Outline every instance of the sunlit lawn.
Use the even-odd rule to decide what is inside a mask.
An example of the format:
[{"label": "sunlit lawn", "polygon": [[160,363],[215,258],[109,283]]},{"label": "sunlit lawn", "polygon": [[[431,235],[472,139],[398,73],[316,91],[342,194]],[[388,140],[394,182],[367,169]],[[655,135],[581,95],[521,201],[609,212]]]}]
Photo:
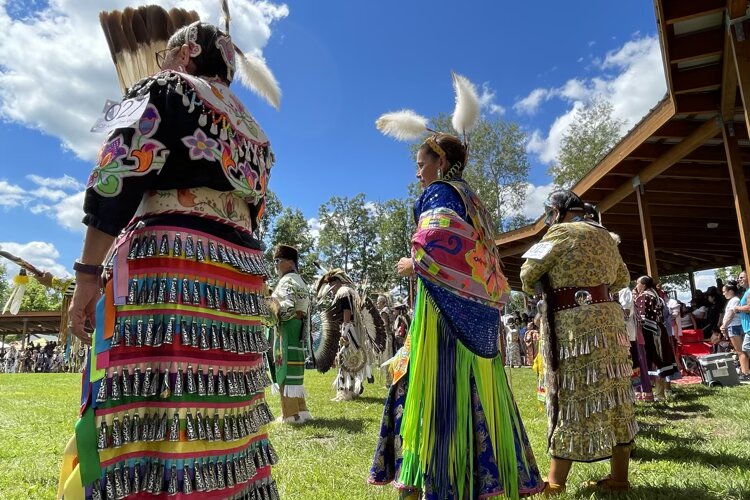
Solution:
[{"label": "sunlit lawn", "polygon": [[[638,439],[636,455],[631,467],[632,493],[611,498],[666,499],[750,499],[750,386],[712,390],[702,386],[677,387],[675,402],[637,407],[642,431]],[[340,499],[397,498],[391,487],[373,487],[365,483],[378,430],[385,390],[380,383],[367,386],[363,397],[356,402],[336,403],[328,401],[334,394],[331,384],[333,373],[323,375],[308,370],[305,383],[311,395],[308,404],[317,420],[299,427],[272,425],[270,431],[281,461],[273,471],[284,499]],[[53,499],[56,491],[58,468],[62,451],[72,431],[78,404],[79,376],[63,374],[0,374],[0,499]],[[548,459],[544,451],[546,420],[536,401],[533,375],[529,369],[514,369],[511,382],[541,470],[548,470]],[[592,492],[577,488],[582,481],[601,477],[608,472],[606,463],[575,466],[571,477],[569,493],[561,498],[597,498]],[[274,413],[279,413],[278,396],[268,395]]]}]

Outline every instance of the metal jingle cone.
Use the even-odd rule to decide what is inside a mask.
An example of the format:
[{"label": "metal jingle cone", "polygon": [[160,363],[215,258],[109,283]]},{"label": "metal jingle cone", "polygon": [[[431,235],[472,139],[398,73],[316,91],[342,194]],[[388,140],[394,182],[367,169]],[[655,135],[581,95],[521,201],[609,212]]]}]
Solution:
[{"label": "metal jingle cone", "polygon": [[124,499],[126,495],[124,490],[125,490],[122,480],[122,475],[120,466],[115,466],[114,470],[112,473],[112,477],[114,484],[115,499],[121,500]]},{"label": "metal jingle cone", "polygon": [[169,243],[167,234],[163,234],[161,240],[159,247],[159,253],[158,251],[159,256],[167,256],[169,253]]},{"label": "metal jingle cone", "polygon": [[218,286],[214,286],[213,290],[214,294],[214,308],[217,310],[223,310],[224,306],[221,292],[221,288],[217,285]]},{"label": "metal jingle cone", "polygon": [[234,429],[232,425],[233,420],[233,416],[225,413],[224,418],[224,423],[223,427],[224,431],[224,441],[235,441]]},{"label": "metal jingle cone", "polygon": [[220,330],[221,348],[223,351],[228,352],[230,347],[229,342],[229,337],[226,325],[222,323]]},{"label": "metal jingle cone", "polygon": [[142,490],[141,485],[141,466],[140,461],[137,461],[134,466],[133,470],[133,474],[132,489],[133,493],[137,493]]},{"label": "metal jingle cone", "polygon": [[154,326],[154,322],[153,318],[149,318],[147,323],[145,336],[144,345],[149,346],[153,346],[154,342],[154,333],[155,335]]},{"label": "metal jingle cone", "polygon": [[196,260],[199,262],[203,262],[205,259],[205,255],[204,248],[202,240],[199,238],[197,239],[196,250]]},{"label": "metal jingle cone", "polygon": [[197,373],[197,379],[198,395],[201,396],[206,396],[206,388],[204,376],[202,368],[199,367]]},{"label": "metal jingle cone", "polygon": [[240,465],[241,469],[244,469],[243,473],[247,479],[250,479],[256,476],[257,472],[257,467],[254,460],[250,454],[246,454],[245,459],[240,461]]},{"label": "metal jingle cone", "polygon": [[233,300],[231,291],[230,289],[225,287],[224,291],[224,295],[225,299],[224,300],[226,304],[226,309],[231,312],[234,312],[235,308]]},{"label": "metal jingle cone", "polygon": [[236,483],[234,477],[234,459],[229,457],[225,464],[226,484],[227,488],[233,488]]},{"label": "metal jingle cone", "polygon": [[173,246],[173,251],[172,256],[175,257],[182,257],[182,242],[181,237],[179,232],[175,234]]},{"label": "metal jingle cone", "polygon": [[193,486],[191,477],[190,473],[190,469],[188,465],[184,463],[183,468],[183,476],[182,489],[182,493],[187,495],[193,492]]},{"label": "metal jingle cone", "polygon": [[110,399],[114,401],[119,401],[121,398],[121,386],[120,379],[119,370],[116,369],[113,374],[111,380],[111,394]]},{"label": "metal jingle cone", "polygon": [[146,304],[148,296],[149,291],[148,282],[145,278],[140,282],[139,281],[139,286],[136,297],[136,304],[141,305]]},{"label": "metal jingle cone", "polygon": [[126,463],[122,470],[122,476],[123,494],[125,498],[131,494],[132,490],[130,478],[129,468]]},{"label": "metal jingle cone", "polygon": [[154,371],[152,381],[150,387],[150,391],[147,396],[155,396],[159,393],[160,383],[159,385],[161,375],[158,368]]},{"label": "metal jingle cone", "polygon": [[249,412],[245,410],[242,414],[242,417],[243,425],[246,431],[246,435],[250,435],[254,433],[255,432],[252,428],[251,423],[249,416]]},{"label": "metal jingle cone", "polygon": [[151,304],[151,305],[156,304],[157,297],[159,286],[159,281],[155,278],[151,280],[151,283],[148,290],[146,301],[146,303]]},{"label": "metal jingle cone", "polygon": [[231,370],[227,372],[227,383],[228,393],[229,397],[234,397],[238,394],[237,393],[236,387],[234,379],[234,372],[235,371]]},{"label": "metal jingle cone", "polygon": [[171,278],[169,281],[169,289],[168,302],[173,304],[178,302],[178,288],[179,282],[177,278]]},{"label": "metal jingle cone", "polygon": [[215,388],[216,384],[214,368],[210,366],[207,378],[207,395],[212,397],[215,393]]},{"label": "metal jingle cone", "polygon": [[167,490],[167,494],[170,496],[175,496],[178,492],[177,469],[176,465],[172,465],[170,472],[170,477]]},{"label": "metal jingle cone", "polygon": [[115,323],[112,336],[110,340],[110,347],[119,347],[121,343],[121,329],[122,327],[121,322],[118,318]]},{"label": "metal jingle cone", "polygon": [[245,422],[244,417],[242,413],[238,413],[235,418],[235,422],[238,430],[235,436],[239,439],[246,437],[249,433],[245,426]]},{"label": "metal jingle cone", "polygon": [[199,348],[199,340],[198,327],[197,320],[193,319],[192,318],[190,326],[190,332],[191,346],[195,348]]},{"label": "metal jingle cone", "polygon": [[239,417],[234,415],[233,414],[230,418],[230,422],[232,431],[232,438],[231,440],[233,441],[241,439],[238,422]]},{"label": "metal jingle cone", "polygon": [[178,442],[180,439],[180,426],[179,411],[175,410],[172,417],[169,432],[169,440],[173,442]]},{"label": "metal jingle cone", "polygon": [[198,439],[197,431],[196,431],[192,415],[189,411],[186,414],[186,432],[188,441],[194,441]]},{"label": "metal jingle cone", "polygon": [[260,312],[259,311],[258,303],[256,294],[252,293],[248,295],[249,303],[249,310],[251,315],[256,315]]},{"label": "metal jingle cone", "polygon": [[156,434],[155,441],[162,441],[166,439],[167,430],[168,424],[168,419],[166,409],[161,418]]},{"label": "metal jingle cone", "polygon": [[210,342],[211,349],[220,349],[220,346],[218,333],[216,323],[212,323],[210,327],[210,333],[211,335]]},{"label": "metal jingle cone", "polygon": [[160,489],[159,486],[159,472],[160,470],[159,463],[155,461],[152,461],[149,474],[147,479],[147,483],[145,491],[152,493],[158,493]]},{"label": "metal jingle cone", "polygon": [[141,237],[135,236],[134,239],[138,241],[137,246],[135,258],[140,259],[145,257],[146,251],[147,241],[148,239],[146,235],[144,235]]},{"label": "metal jingle cone", "polygon": [[144,424],[142,436],[142,440],[150,442],[155,441],[156,434],[156,430],[158,423],[158,418],[156,414],[150,414],[146,413],[144,420]]},{"label": "metal jingle cone", "polygon": [[222,434],[219,416],[218,412],[215,412],[213,416],[213,431],[214,439],[218,441],[222,441]]},{"label": "metal jingle cone", "polygon": [[173,316],[171,316],[168,321],[165,330],[163,341],[164,344],[173,344],[174,340],[175,326],[176,322],[176,318]]},{"label": "metal jingle cone", "polygon": [[239,391],[239,395],[242,396],[247,396],[248,392],[245,381],[245,377],[244,373],[240,371],[237,375],[237,383]]},{"label": "metal jingle cone", "polygon": [[141,385],[142,387],[141,379],[141,372],[140,367],[136,366],[134,370],[132,389],[132,396],[141,396]]},{"label": "metal jingle cone", "polygon": [[204,421],[205,426],[206,440],[209,442],[213,442],[215,439],[212,423],[210,419],[207,414]]},{"label": "metal jingle cone", "polygon": [[235,252],[232,248],[227,246],[226,249],[226,254],[228,259],[228,263],[234,268],[236,269],[240,269],[239,265],[237,261]]},{"label": "metal jingle cone", "polygon": [[233,328],[233,335],[235,340],[234,341],[237,348],[236,352],[239,354],[244,354],[248,352],[247,347],[245,343],[245,337],[240,328]]},{"label": "metal jingle cone", "polygon": [[238,353],[238,348],[236,340],[236,331],[234,327],[230,327],[228,330],[229,346],[229,351],[234,353]]},{"label": "metal jingle cone", "polygon": [[108,379],[105,375],[105,377],[101,379],[98,391],[97,390],[96,403],[103,403],[107,401],[107,393]]},{"label": "metal jingle cone", "polygon": [[242,315],[248,315],[249,313],[247,308],[246,295],[245,293],[241,292],[239,292],[235,301],[239,307],[239,313]]},{"label": "metal jingle cone", "polygon": [[241,457],[239,460],[235,459],[232,464],[233,471],[235,478],[236,483],[245,483],[248,479],[243,472],[241,464],[243,460]]},{"label": "metal jingle cone", "polygon": [[209,239],[208,244],[208,256],[210,261],[213,262],[220,262],[216,247],[213,241]]},{"label": "metal jingle cone", "polygon": [[222,369],[218,369],[217,386],[217,394],[221,396],[223,396],[227,394],[226,390],[225,377]]},{"label": "metal jingle cone", "polygon": [[209,350],[210,346],[209,347],[208,328],[205,323],[202,323],[200,329],[201,332],[200,337],[200,350]]},{"label": "metal jingle cone", "polygon": [[195,255],[194,243],[193,242],[192,236],[188,234],[186,237],[185,248],[185,258],[188,259],[193,259]]},{"label": "metal jingle cone", "polygon": [[196,459],[194,463],[195,487],[196,491],[201,492],[206,491],[206,487],[205,478],[203,473],[203,469],[202,465],[200,461]]},{"label": "metal jingle cone", "polygon": [[138,280],[135,278],[130,281],[128,289],[127,304],[135,304],[136,302],[138,291]]},{"label": "metal jingle cone", "polygon": [[257,344],[255,340],[255,336],[253,332],[248,328],[245,332],[245,336],[247,343],[247,352],[258,353],[259,351]]},{"label": "metal jingle cone", "polygon": [[181,294],[181,300],[182,304],[186,304],[186,305],[191,303],[191,298],[190,291],[189,280],[185,278],[182,279]]},{"label": "metal jingle cone", "polygon": [[169,371],[164,371],[162,378],[161,389],[158,396],[162,399],[168,399],[172,393],[169,382],[170,382],[170,375]]},{"label": "metal jingle cone", "polygon": [[193,283],[192,296],[192,303],[197,306],[201,305],[201,288],[199,280],[195,279]]},{"label": "metal jingle cone", "polygon": [[153,347],[159,347],[163,344],[164,330],[164,323],[161,317],[156,321],[155,321]]},{"label": "metal jingle cone", "polygon": [[100,426],[97,438],[97,450],[103,450],[109,447],[108,436],[108,430],[107,425],[105,420],[102,420]]},{"label": "metal jingle cone", "polygon": [[137,442],[141,440],[141,429],[142,429],[140,416],[138,412],[134,413],[131,428],[131,438],[132,442]]},{"label": "metal jingle cone", "polygon": [[268,405],[265,401],[263,401],[262,406],[264,410],[265,416],[266,414],[266,419],[265,424],[269,423],[274,420],[274,417],[269,406]]},{"label": "metal jingle cone", "polygon": [[223,461],[217,461],[215,464],[216,469],[216,473],[217,489],[225,489],[226,485],[224,467]]},{"label": "metal jingle cone", "polygon": [[108,470],[105,475],[106,476],[105,491],[105,498],[108,500],[116,500],[117,496],[115,489],[114,480],[115,482],[113,470]]},{"label": "metal jingle cone", "polygon": [[280,494],[275,480],[271,478],[270,486],[271,496],[272,500],[280,500]]},{"label": "metal jingle cone", "polygon": [[136,347],[142,347],[144,340],[144,333],[145,327],[144,323],[141,319],[137,319],[136,326],[135,343]]},{"label": "metal jingle cone", "polygon": [[122,371],[121,384],[122,384],[121,388],[121,392],[122,396],[127,397],[131,396],[132,392],[132,382],[128,367],[123,367]]},{"label": "metal jingle cone", "polygon": [[145,467],[142,474],[140,486],[139,491],[145,492],[149,492],[148,486],[149,488],[149,480],[151,476],[152,464],[150,460],[145,460]]},{"label": "metal jingle cone", "polygon": [[179,321],[179,333],[182,346],[189,346],[191,343],[190,327],[189,327],[187,322],[184,318]]},{"label": "metal jingle cone", "polygon": [[207,477],[208,490],[211,491],[218,489],[217,477],[216,462],[210,460],[204,469],[208,471]]},{"label": "metal jingle cone", "polygon": [[269,459],[269,463],[272,465],[276,465],[278,462],[278,456],[275,449],[270,441],[268,441],[267,450],[268,457]]},{"label": "metal jingle cone", "polygon": [[145,373],[140,395],[143,397],[147,397],[151,391],[152,373],[152,368],[147,366]]},{"label": "metal jingle cone", "polygon": [[222,244],[218,244],[217,246],[219,257],[222,263],[226,264],[230,264],[230,262],[224,246]]},{"label": "metal jingle cone", "polygon": [[159,285],[157,290],[156,303],[162,304],[166,303],[168,287],[167,279],[162,277],[159,281]]},{"label": "metal jingle cone", "polygon": [[124,322],[123,332],[124,342],[125,347],[131,347],[133,342],[131,326],[132,326],[130,318],[126,318]]},{"label": "metal jingle cone", "polygon": [[195,394],[197,391],[196,385],[195,378],[192,365],[188,365],[187,370],[186,376],[187,386],[187,394]]},{"label": "metal jingle cone", "polygon": [[112,423],[112,448],[118,448],[123,445],[122,430],[121,425],[119,419],[115,416]]},{"label": "metal jingle cone", "polygon": [[206,423],[199,409],[198,411],[197,409],[195,421],[199,440],[203,441],[207,441]]},{"label": "metal jingle cone", "polygon": [[173,396],[178,397],[182,397],[184,389],[184,374],[182,368],[178,368],[175,379],[175,383],[174,387]]},{"label": "metal jingle cone", "polygon": [[127,258],[128,260],[132,260],[136,258],[138,253],[139,245],[139,238],[137,237],[132,237]]},{"label": "metal jingle cone", "polygon": [[122,444],[128,444],[132,441],[131,438],[131,424],[129,414],[126,412],[123,416],[121,427]]}]

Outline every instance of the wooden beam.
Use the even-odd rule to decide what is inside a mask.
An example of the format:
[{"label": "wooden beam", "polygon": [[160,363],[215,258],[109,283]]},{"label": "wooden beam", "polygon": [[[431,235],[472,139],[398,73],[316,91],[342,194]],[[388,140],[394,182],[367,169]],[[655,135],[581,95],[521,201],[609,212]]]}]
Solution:
[{"label": "wooden beam", "polygon": [[720,97],[718,92],[713,91],[694,94],[687,94],[675,95],[675,104],[676,114],[697,114],[710,113],[720,109]]},{"label": "wooden beam", "polygon": [[665,0],[663,3],[664,16],[667,24],[671,24],[692,19],[698,17],[723,12],[725,5],[725,0]]},{"label": "wooden beam", "polygon": [[672,65],[673,71],[673,89],[675,94],[679,94],[701,92],[718,89],[721,87],[722,67],[718,64],[713,65],[680,70],[676,65]]},{"label": "wooden beam", "polygon": [[732,49],[732,54],[737,76],[737,81],[742,99],[745,124],[750,132],[750,116],[749,112],[750,106],[750,40],[747,39],[750,37],[750,23],[742,20],[730,28],[732,41],[731,45]]},{"label": "wooden beam", "polygon": [[[719,145],[714,146],[708,145],[703,146],[703,142],[713,138],[721,134],[718,125],[716,135],[709,135],[694,149],[680,159],[689,162],[709,163],[726,164],[726,158],[722,147]],[[652,161],[657,159],[668,153],[673,147],[680,143],[671,144],[653,143],[645,143],[638,147],[627,159],[634,160]],[[687,137],[693,136],[700,128]],[[716,121],[714,117],[706,121]]]},{"label": "wooden beam", "polygon": [[647,274],[655,280],[658,278],[658,272],[655,249],[650,221],[649,209],[644,187],[640,185],[636,190],[636,194],[639,210],[639,214],[644,253],[646,264]]},{"label": "wooden beam", "polygon": [[[670,150],[661,156],[639,174],[639,179],[641,184],[645,184],[680,160],[700,146],[707,140],[715,136],[719,131],[719,122],[715,119],[711,119],[707,121],[692,134],[684,140],[670,148]],[[599,203],[598,207],[601,212],[605,212],[610,208],[633,192],[634,187],[633,182],[626,182],[609,195]]]},{"label": "wooden beam", "polygon": [[725,44],[723,59],[721,98],[720,108],[722,119],[726,121],[732,119],[736,108],[737,85],[738,81],[732,45],[732,37],[727,29],[724,39]]},{"label": "wooden beam", "polygon": [[702,31],[689,33],[682,35],[668,35],[668,42],[670,49],[670,62],[673,63],[696,60],[710,56],[721,55],[724,49],[725,30],[722,25],[718,27]]},{"label": "wooden beam", "polygon": [[729,0],[727,7],[727,13],[730,19],[735,19],[745,15],[748,7],[748,0]]},{"label": "wooden beam", "polygon": [[739,229],[740,243],[742,249],[744,262],[744,269],[750,269],[750,220],[750,201],[748,198],[748,191],[743,168],[742,168],[739,157],[739,149],[735,138],[732,133],[733,125],[729,123],[723,127],[724,142],[726,151],[731,183]]}]

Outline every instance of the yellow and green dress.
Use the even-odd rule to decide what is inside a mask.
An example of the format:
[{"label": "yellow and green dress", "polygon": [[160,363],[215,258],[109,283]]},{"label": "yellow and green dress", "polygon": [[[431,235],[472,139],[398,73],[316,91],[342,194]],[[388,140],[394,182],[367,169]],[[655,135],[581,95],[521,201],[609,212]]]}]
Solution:
[{"label": "yellow and green dress", "polygon": [[[629,342],[619,302],[613,301],[583,305],[554,312],[554,328],[541,328],[544,356],[547,415],[549,419],[548,450],[553,457],[586,462],[610,458],[614,446],[632,443],[638,429],[633,412],[634,396],[630,381]],[[629,273],[609,232],[600,225],[583,221],[552,225],[540,243],[550,243],[549,251],[540,259],[527,259],[520,270],[525,292],[533,293],[537,282],[547,275],[552,289],[568,287],[593,287],[603,284],[616,291],[628,285]]]},{"label": "yellow and green dress", "polygon": [[309,417],[309,412],[305,403],[306,392],[304,388],[305,356],[306,333],[310,331],[306,326],[309,316],[310,299],[307,287],[300,275],[295,272],[290,272],[281,277],[272,295],[279,303],[279,324],[272,331],[273,374],[274,380],[280,387],[283,419],[298,416]]}]

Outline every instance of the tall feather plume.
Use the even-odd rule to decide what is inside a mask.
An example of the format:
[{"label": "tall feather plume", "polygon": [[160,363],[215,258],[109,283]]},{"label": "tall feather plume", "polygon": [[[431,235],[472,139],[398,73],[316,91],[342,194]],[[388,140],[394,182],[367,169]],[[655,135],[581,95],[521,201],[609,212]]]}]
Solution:
[{"label": "tall feather plume", "polygon": [[143,61],[138,57],[139,53],[139,47],[136,38],[133,23],[135,12],[133,8],[128,7],[123,10],[122,23],[123,31],[128,44],[128,48],[125,54],[126,59],[129,59],[133,71],[141,78],[147,76],[147,66],[144,59]]},{"label": "tall feather plume", "polygon": [[406,109],[398,111],[386,113],[380,116],[375,122],[377,129],[385,135],[392,137],[398,140],[405,141],[413,140],[418,138],[428,131],[427,124],[427,118],[417,114],[411,110]]},{"label": "tall feather plume", "polygon": [[452,125],[456,132],[465,136],[475,128],[480,116],[480,105],[475,86],[464,76],[452,72],[453,84],[456,96],[456,106],[452,118]]},{"label": "tall feather plume", "polygon": [[148,50],[154,55],[147,59],[149,66],[149,71],[152,73],[159,71],[155,56],[156,52],[163,50],[166,46],[170,34],[174,32],[170,19],[166,11],[161,7],[154,5],[150,5],[143,8],[142,16],[144,17],[146,30],[151,35]]},{"label": "tall feather plume", "polygon": [[279,110],[281,97],[281,91],[278,82],[263,60],[259,57],[251,54],[244,54],[235,46],[237,54],[238,74],[241,83],[272,105],[275,109]]},{"label": "tall feather plume", "polygon": [[228,0],[221,0],[220,4],[221,16],[221,20],[224,25],[224,30],[226,34],[229,34],[229,29],[231,18],[229,11]]}]

